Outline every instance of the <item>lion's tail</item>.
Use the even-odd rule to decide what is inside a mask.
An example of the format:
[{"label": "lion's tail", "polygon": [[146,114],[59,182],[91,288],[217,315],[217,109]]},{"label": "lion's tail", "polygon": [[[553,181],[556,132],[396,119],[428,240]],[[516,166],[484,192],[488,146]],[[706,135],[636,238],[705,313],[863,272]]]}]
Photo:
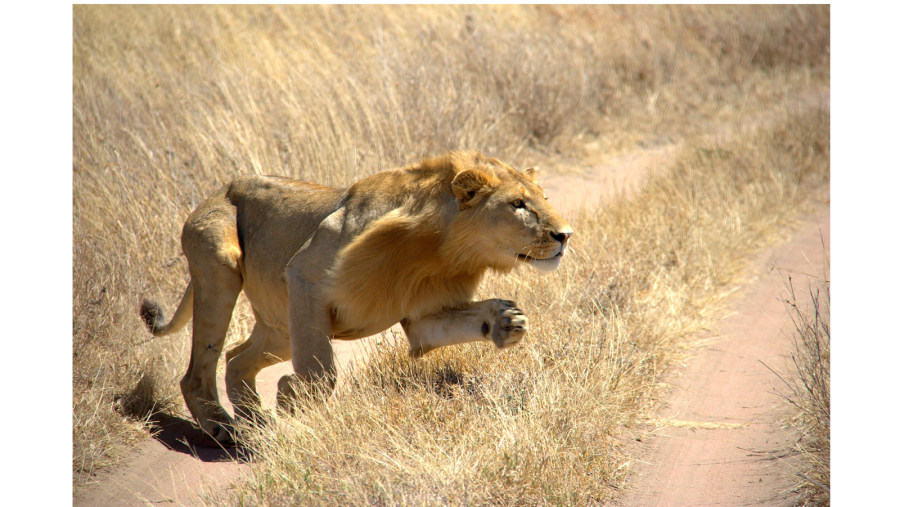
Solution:
[{"label": "lion's tail", "polygon": [[168,323],[164,323],[165,318],[161,309],[157,303],[147,299],[143,299],[140,309],[140,316],[152,334],[158,337],[170,334],[179,330],[191,319],[193,312],[193,290],[191,281],[188,285],[173,318]]}]

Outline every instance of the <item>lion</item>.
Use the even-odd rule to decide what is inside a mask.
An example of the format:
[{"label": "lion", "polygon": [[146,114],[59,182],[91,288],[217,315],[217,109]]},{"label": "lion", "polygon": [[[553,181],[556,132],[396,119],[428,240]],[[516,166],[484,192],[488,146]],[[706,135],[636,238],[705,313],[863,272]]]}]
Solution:
[{"label": "lion", "polygon": [[294,373],[278,381],[279,402],[297,397],[297,383],[307,382],[333,389],[337,375],[331,340],[353,340],[377,334],[400,322],[410,345],[409,354],[417,358],[438,347],[488,340],[500,349],[519,342],[528,330],[528,318],[514,302],[502,299],[472,300],[480,281],[488,270],[507,272],[522,263],[544,271],[558,268],[573,230],[549,204],[531,168],[521,172],[500,161],[477,152],[452,152],[405,167],[376,173],[342,190],[278,176],[243,175],[222,187],[188,216],[181,237],[191,279],[173,317],[167,324],[157,304],[144,298],[139,312],[154,337],[176,332],[194,317],[190,363],[180,385],[186,404],[203,431],[220,443],[232,442],[233,420],[219,403],[215,374],[236,299],[243,289],[257,321],[248,339],[226,352],[226,390],[237,416],[247,416],[261,403],[254,384],[259,370],[291,359]]}]

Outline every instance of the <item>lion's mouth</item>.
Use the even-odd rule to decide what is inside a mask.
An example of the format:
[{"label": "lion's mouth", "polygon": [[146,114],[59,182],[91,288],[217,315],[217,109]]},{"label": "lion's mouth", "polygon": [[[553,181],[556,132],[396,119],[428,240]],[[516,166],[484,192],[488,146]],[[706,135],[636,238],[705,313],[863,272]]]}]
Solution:
[{"label": "lion's mouth", "polygon": [[565,248],[561,248],[560,251],[551,257],[541,259],[525,254],[517,254],[516,259],[526,263],[531,267],[541,272],[548,273],[557,269],[565,252]]},{"label": "lion's mouth", "polygon": [[551,272],[557,269],[561,262],[562,258],[567,250],[565,242],[560,242],[557,253],[549,257],[541,258],[534,257],[529,254],[517,253],[515,260],[526,263],[533,268],[541,272]]},{"label": "lion's mouth", "polygon": [[523,254],[517,254],[516,256],[517,260],[528,262],[537,262],[553,260],[559,258],[563,257],[564,253],[564,250],[560,250],[557,254],[551,257],[541,259],[533,257],[529,255]]}]

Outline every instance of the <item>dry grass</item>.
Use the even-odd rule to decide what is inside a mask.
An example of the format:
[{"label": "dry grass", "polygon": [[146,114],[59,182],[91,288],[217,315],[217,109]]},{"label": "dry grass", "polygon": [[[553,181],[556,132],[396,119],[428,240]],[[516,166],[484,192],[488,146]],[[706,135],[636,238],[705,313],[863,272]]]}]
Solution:
[{"label": "dry grass", "polygon": [[[741,131],[828,85],[829,7],[716,7],[480,7],[264,7],[76,6],[74,10],[73,205],[73,469],[86,474],[115,461],[126,443],[146,434],[140,422],[155,410],[180,411],[177,381],[187,366],[187,335],[151,342],[136,313],[140,295],[174,302],[188,281],[178,239],[183,219],[208,192],[237,174],[256,172],[282,174],[334,185],[451,148],[476,148],[524,167],[533,156],[573,153],[589,137],[611,152],[682,141],[695,148],[632,200],[577,219],[576,254],[554,278],[519,277],[487,284],[484,292],[512,295],[536,316],[529,345],[503,354],[476,347],[444,351],[415,364],[387,354],[339,396],[295,419],[277,423],[299,426],[277,438],[301,438],[299,459],[310,479],[296,482],[293,469],[259,475],[261,485],[275,484],[280,497],[315,500],[325,488],[332,499],[414,501],[441,494],[452,501],[511,503],[519,497],[557,503],[605,498],[621,473],[614,443],[615,430],[635,417],[658,373],[677,352],[680,337],[699,326],[715,290],[737,273],[736,259],[713,257],[705,247],[745,251],[804,199],[808,180],[822,180],[822,155],[827,152],[827,116],[805,117],[760,141],[732,146],[688,142],[701,134]],[[253,322],[245,303],[238,305],[228,340],[246,336]],[[356,424],[382,430],[385,438],[369,444],[347,434]],[[347,449],[356,442],[358,452],[320,454],[325,449]],[[412,435],[400,430],[405,420],[418,429]],[[314,485],[296,491],[289,484]]]},{"label": "dry grass", "polygon": [[785,303],[794,325],[795,346],[792,355],[791,374],[782,378],[788,390],[783,396],[797,411],[792,424],[799,430],[801,437],[795,446],[801,458],[801,469],[797,472],[801,493],[798,504],[807,505],[830,505],[830,462],[831,420],[830,389],[831,385],[830,326],[830,281],[825,277],[819,286],[810,285],[808,297],[798,299],[791,280],[787,281],[789,291]]}]

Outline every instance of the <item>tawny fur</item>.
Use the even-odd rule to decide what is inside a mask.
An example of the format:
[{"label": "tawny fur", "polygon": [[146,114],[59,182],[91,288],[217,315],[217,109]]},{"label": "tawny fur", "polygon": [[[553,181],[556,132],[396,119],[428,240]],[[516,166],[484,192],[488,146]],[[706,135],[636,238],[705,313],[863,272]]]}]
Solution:
[{"label": "tawny fur", "polygon": [[527,330],[527,318],[512,302],[500,300],[471,301],[486,270],[507,271],[523,262],[550,269],[557,267],[572,229],[548,204],[530,169],[522,173],[499,161],[475,152],[453,152],[404,168],[380,172],[341,190],[279,177],[243,176],[223,187],[188,216],[181,238],[192,279],[172,320],[165,325],[157,305],[145,301],[140,312],[154,335],[169,334],[194,317],[191,362],[181,387],[191,413],[216,440],[226,441],[229,418],[220,407],[215,387],[215,370],[237,294],[244,290],[258,321],[249,339],[229,351],[225,385],[237,409],[259,402],[255,394],[255,377],[260,369],[281,360],[292,359],[296,378],[283,380],[278,386],[287,396],[294,380],[333,377],[335,369],[329,340],[362,338],[402,321],[414,356],[439,346],[487,339],[502,347],[519,341]]}]

